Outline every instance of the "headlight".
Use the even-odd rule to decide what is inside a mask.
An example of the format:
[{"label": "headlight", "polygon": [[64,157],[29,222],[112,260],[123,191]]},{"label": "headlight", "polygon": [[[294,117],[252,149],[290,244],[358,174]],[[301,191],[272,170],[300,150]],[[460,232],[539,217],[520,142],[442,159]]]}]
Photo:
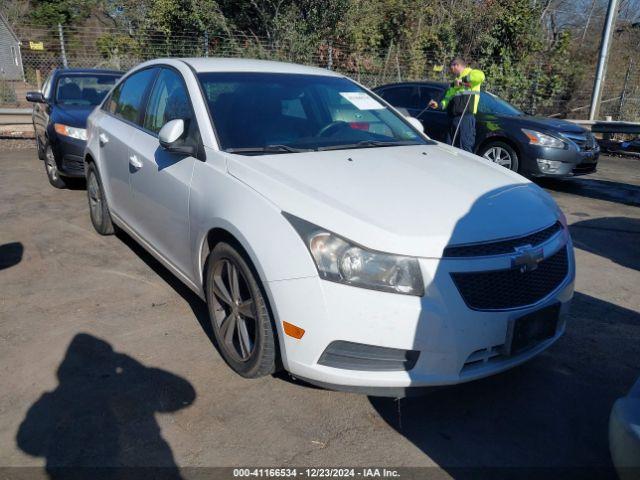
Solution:
[{"label": "headlight", "polygon": [[283,212],[283,214],[302,238],[310,252],[321,278],[331,281],[359,287],[395,293],[422,296],[424,292],[424,286],[417,258],[396,255],[369,250],[353,243],[329,231],[291,215]]},{"label": "headlight", "polygon": [[74,127],[67,126],[63,124],[56,123],[54,126],[56,133],[65,136],[81,140],[86,140],[87,136],[86,135],[86,129]]},{"label": "headlight", "polygon": [[566,144],[561,140],[555,137],[539,132],[533,130],[525,129],[521,129],[524,134],[528,137],[530,144],[538,145],[547,147],[556,148],[565,148]]}]

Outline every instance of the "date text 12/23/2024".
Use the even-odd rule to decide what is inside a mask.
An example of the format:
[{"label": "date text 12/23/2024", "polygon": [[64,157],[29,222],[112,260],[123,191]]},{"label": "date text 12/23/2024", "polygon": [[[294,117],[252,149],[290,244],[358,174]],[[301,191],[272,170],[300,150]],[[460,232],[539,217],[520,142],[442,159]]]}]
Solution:
[{"label": "date text 12/23/2024", "polygon": [[254,477],[261,478],[298,478],[382,478],[400,478],[401,474],[397,469],[381,468],[370,468],[237,468],[233,470],[233,478],[250,478]]}]

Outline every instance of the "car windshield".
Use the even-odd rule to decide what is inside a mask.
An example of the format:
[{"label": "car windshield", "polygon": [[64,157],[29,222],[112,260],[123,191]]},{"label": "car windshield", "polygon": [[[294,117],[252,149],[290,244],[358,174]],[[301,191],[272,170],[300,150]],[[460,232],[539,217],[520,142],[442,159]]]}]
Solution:
[{"label": "car windshield", "polygon": [[69,106],[93,106],[98,105],[113,86],[119,77],[119,75],[109,74],[76,74],[72,75],[63,75],[58,78],[55,99],[56,103]]},{"label": "car windshield", "polygon": [[488,92],[482,92],[478,109],[483,113],[488,113],[502,115],[508,115],[519,116],[524,115],[524,113],[508,102]]},{"label": "car windshield", "polygon": [[393,112],[356,84],[346,78],[316,75],[235,72],[231,73],[213,72],[198,75],[207,100],[221,148],[229,152],[251,155],[269,153],[293,153],[302,151],[375,147],[379,146],[422,145],[429,143],[401,117]]}]

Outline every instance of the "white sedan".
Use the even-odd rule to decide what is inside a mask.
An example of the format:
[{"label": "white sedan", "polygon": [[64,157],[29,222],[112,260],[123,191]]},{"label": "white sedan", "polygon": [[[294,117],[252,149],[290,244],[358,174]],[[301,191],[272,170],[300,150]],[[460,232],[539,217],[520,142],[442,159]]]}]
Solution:
[{"label": "white sedan", "polygon": [[322,69],[267,61],[199,58],[154,60],[140,65],[126,74],[88,120],[88,141],[85,158],[90,215],[97,232],[109,235],[117,226],[129,234],[207,302],[218,349],[231,368],[245,377],[264,376],[282,367],[296,377],[331,388],[400,396],[413,387],[453,384],[492,375],[526,361],[550,346],[563,333],[575,275],[573,248],[564,217],[548,193],[522,177],[478,157],[426,138],[415,119],[404,117],[377,96],[343,75]]}]

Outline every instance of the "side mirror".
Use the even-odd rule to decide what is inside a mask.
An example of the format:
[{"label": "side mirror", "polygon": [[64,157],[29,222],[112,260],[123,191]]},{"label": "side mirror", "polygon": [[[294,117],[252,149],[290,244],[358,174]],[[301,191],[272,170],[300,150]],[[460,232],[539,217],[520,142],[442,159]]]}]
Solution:
[{"label": "side mirror", "polygon": [[166,149],[171,149],[174,143],[180,139],[184,133],[184,121],[181,119],[176,119],[168,122],[163,126],[159,132],[159,142],[162,147]]},{"label": "side mirror", "polygon": [[184,142],[178,142],[183,136],[185,132],[185,127],[184,120],[180,119],[176,119],[168,122],[163,126],[159,132],[159,144],[169,152],[193,156],[197,154],[198,150],[197,146],[185,144]]},{"label": "side mirror", "polygon": [[26,99],[28,102],[39,103],[46,103],[46,100],[41,92],[32,91],[26,93]]},{"label": "side mirror", "polygon": [[421,132],[424,133],[424,127],[421,121],[415,117],[407,116],[406,119],[411,125]]}]

